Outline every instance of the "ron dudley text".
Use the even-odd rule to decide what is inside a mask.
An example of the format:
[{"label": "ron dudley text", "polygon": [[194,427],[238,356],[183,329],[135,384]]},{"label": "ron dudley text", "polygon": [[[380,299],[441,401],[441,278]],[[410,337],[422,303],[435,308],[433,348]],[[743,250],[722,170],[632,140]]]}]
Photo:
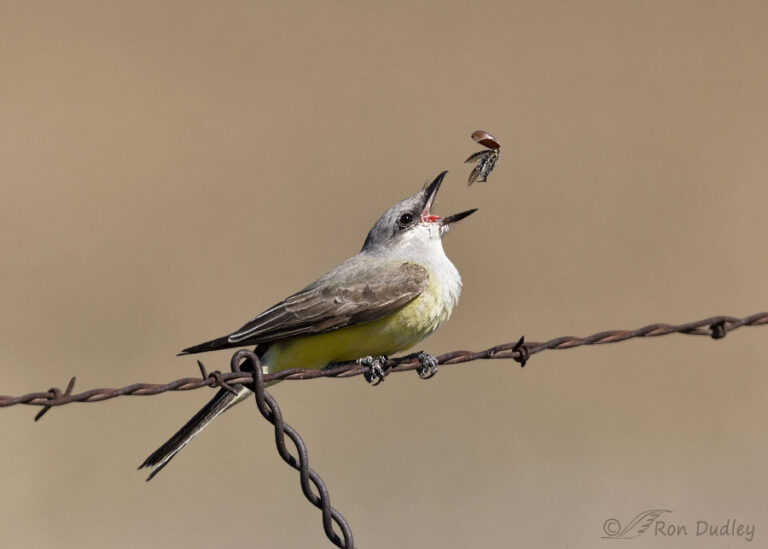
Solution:
[{"label": "ron dudley text", "polygon": [[[742,538],[749,543],[754,539],[755,531],[755,524],[746,524],[739,522],[735,519],[729,519],[724,522],[697,520],[694,534],[698,537],[731,537]],[[654,525],[654,534],[657,536],[667,536],[671,537],[680,536],[688,536],[689,532],[688,527],[683,524],[675,524],[657,520]]]}]

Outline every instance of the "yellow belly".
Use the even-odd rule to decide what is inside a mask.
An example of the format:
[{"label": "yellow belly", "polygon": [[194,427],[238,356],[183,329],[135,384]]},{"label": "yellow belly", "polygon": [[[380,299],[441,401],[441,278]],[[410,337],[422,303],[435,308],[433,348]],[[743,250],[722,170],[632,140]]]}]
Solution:
[{"label": "yellow belly", "polygon": [[431,282],[423,293],[397,311],[380,319],[350,326],[322,334],[292,338],[273,343],[263,358],[269,373],[290,368],[320,368],[332,362],[351,361],[364,356],[391,355],[411,347],[435,330],[450,314],[450,306],[443,302],[441,293]]}]

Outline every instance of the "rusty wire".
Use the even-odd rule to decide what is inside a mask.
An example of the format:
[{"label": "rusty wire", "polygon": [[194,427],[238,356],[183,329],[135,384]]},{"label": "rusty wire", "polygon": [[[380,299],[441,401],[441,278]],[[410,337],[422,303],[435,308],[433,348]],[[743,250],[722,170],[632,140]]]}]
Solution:
[{"label": "rusty wire", "polygon": [[[277,401],[263,388],[266,382],[281,379],[294,380],[324,377],[350,377],[366,373],[369,369],[354,362],[336,365],[322,370],[291,369],[264,375],[258,357],[250,350],[239,350],[231,357],[231,372],[225,373],[218,371],[208,373],[202,363],[198,361],[202,378],[183,378],[164,384],[139,383],[116,389],[94,389],[72,395],[76,378],[71,379],[65,391],[53,387],[45,392],[30,393],[16,397],[0,395],[0,407],[22,404],[42,406],[34,420],[40,419],[51,407],[76,402],[97,402],[125,395],[152,395],[172,391],[194,390],[205,386],[230,388],[230,384],[243,383],[254,390],[257,405],[261,414],[275,427],[275,439],[278,452],[284,461],[299,471],[302,490],[306,498],[322,511],[323,527],[327,537],[339,548],[354,549],[354,544],[351,529],[342,515],[331,506],[328,491],[320,476],[308,466],[307,448],[297,431],[284,422]],[[551,349],[567,349],[585,345],[612,343],[640,337],[655,337],[677,333],[689,335],[702,335],[717,339],[723,338],[727,333],[743,326],[755,326],[768,324],[768,311],[741,318],[718,316],[679,325],[653,324],[634,330],[618,330],[606,331],[583,337],[562,336],[543,343],[525,341],[522,337],[515,342],[498,345],[481,351],[454,351],[436,357],[440,365],[460,364],[480,359],[512,359],[524,366],[532,354]],[[415,353],[404,357],[388,360],[384,367],[385,373],[419,370],[422,366]],[[285,436],[291,439],[297,449],[297,456],[290,454],[285,443]],[[248,362],[250,366],[245,373],[240,367]],[[334,531],[333,523],[341,530],[341,536]]]},{"label": "rusty wire", "polygon": [[[278,452],[282,459],[300,473],[300,483],[305,497],[322,512],[323,528],[328,539],[338,547],[346,549],[354,549],[354,544],[351,529],[345,518],[335,509],[330,506],[330,498],[326,485],[317,473],[308,466],[308,454],[306,446],[298,432],[283,421],[280,409],[275,399],[265,389],[265,382],[260,360],[253,351],[243,349],[236,352],[231,358],[231,370],[236,373],[241,372],[241,363],[250,363],[250,368],[253,372],[255,401],[262,416],[274,425],[275,439]],[[297,457],[291,455],[285,444],[285,434],[289,437],[296,447]],[[334,521],[342,531],[342,538],[333,530]],[[311,481],[318,493],[313,492],[310,486]]]},{"label": "rusty wire", "polygon": [[[511,359],[524,363],[530,356],[545,350],[556,349],[568,349],[580,346],[613,343],[641,337],[657,337],[675,333],[707,336],[717,339],[724,337],[727,333],[744,326],[756,326],[768,324],[768,312],[761,312],[746,317],[716,316],[680,325],[654,324],[633,330],[614,330],[601,332],[585,337],[563,336],[542,343],[518,341],[494,346],[477,352],[460,350],[436,356],[441,366],[464,363],[481,359]],[[100,388],[72,394],[75,377],[71,380],[66,392],[54,387],[44,392],[35,392],[14,397],[0,395],[0,407],[22,404],[47,407],[58,406],[74,402],[96,402],[126,395],[153,395],[171,391],[185,391],[208,387],[221,386],[223,382],[230,384],[253,382],[253,373],[217,372],[207,373],[199,362],[203,376],[182,378],[163,384],[138,383],[119,388]],[[367,368],[354,362],[350,362],[319,370],[295,368],[263,375],[264,382],[281,379],[292,380],[314,379],[320,377],[350,377],[367,373]],[[413,354],[388,360],[385,366],[385,374],[419,369],[421,364]]]}]

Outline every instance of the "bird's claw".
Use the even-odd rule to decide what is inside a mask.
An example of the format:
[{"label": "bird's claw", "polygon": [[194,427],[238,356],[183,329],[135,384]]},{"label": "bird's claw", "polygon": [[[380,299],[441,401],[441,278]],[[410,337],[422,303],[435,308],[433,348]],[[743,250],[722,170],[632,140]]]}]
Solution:
[{"label": "bird's claw", "polygon": [[417,358],[421,366],[417,371],[420,378],[425,379],[429,379],[437,373],[438,369],[438,359],[434,356],[424,351],[420,351],[417,355]]},{"label": "bird's claw", "polygon": [[382,355],[376,357],[368,356],[357,359],[357,363],[369,369],[365,372],[363,374],[367,382],[374,386],[384,381],[385,375],[383,367],[388,362],[388,357]]}]

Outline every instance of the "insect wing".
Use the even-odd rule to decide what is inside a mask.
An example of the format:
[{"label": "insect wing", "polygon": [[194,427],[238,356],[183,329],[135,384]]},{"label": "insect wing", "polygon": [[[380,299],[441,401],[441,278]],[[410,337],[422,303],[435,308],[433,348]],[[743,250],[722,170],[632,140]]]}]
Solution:
[{"label": "insect wing", "polygon": [[494,152],[485,150],[481,151],[471,154],[465,162],[468,163],[478,161],[484,161],[486,157],[490,156]]},{"label": "insect wing", "polygon": [[478,164],[478,165],[474,167],[469,176],[468,181],[468,185],[470,186],[476,181],[480,174],[480,168],[481,164]]},{"label": "insect wing", "polygon": [[473,132],[471,137],[477,142],[490,149],[500,149],[500,144],[494,137],[488,133],[482,130],[478,130]]}]

